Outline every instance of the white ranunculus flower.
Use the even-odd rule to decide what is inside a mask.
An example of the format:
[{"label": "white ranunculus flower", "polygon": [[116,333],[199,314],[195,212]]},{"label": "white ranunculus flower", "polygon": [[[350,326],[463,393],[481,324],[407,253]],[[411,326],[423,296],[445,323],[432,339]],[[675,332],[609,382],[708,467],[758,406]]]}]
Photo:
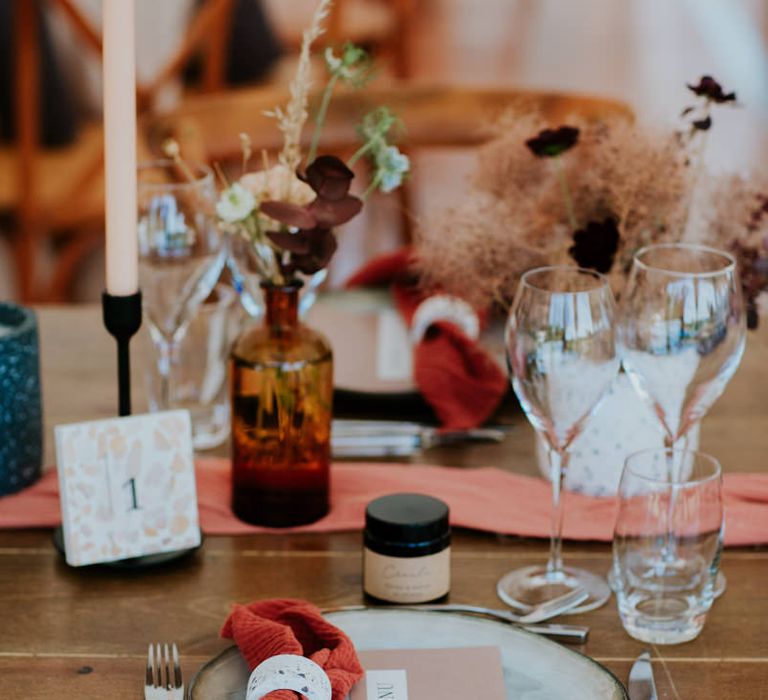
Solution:
[{"label": "white ranunculus flower", "polygon": [[228,223],[236,223],[244,220],[253,212],[258,202],[252,192],[244,187],[239,183],[234,183],[230,187],[223,191],[216,205],[216,210],[219,217],[224,221]]},{"label": "white ranunculus flower", "polygon": [[245,174],[240,178],[240,184],[252,193],[260,201],[270,201],[274,200],[285,201],[301,206],[308,204],[315,198],[315,193],[309,185],[298,178],[294,172],[282,164],[277,164],[268,169]]}]

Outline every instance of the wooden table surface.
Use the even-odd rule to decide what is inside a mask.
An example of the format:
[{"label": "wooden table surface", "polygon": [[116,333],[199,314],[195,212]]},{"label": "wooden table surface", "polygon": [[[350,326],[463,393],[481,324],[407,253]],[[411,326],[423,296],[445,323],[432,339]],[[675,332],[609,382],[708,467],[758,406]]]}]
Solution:
[{"label": "wooden table surface", "polygon": [[[129,572],[104,569],[72,570],[52,548],[50,531],[0,531],[0,698],[141,698],[147,642],[173,640],[179,644],[186,679],[226,644],[217,635],[232,603],[277,596],[303,597],[321,606],[361,603],[361,534],[295,535],[282,534],[207,538],[203,548],[190,559],[166,568]],[[768,551],[764,548],[727,549],[721,563],[729,582],[726,594],[714,605],[700,638],[684,645],[655,648],[654,667],[660,698],[768,698]],[[100,325],[98,308],[91,306],[40,309],[44,396],[48,444],[53,424],[110,415],[114,409],[114,347]],[[750,336],[745,360],[727,391],[704,422],[702,447],[719,457],[727,470],[761,471],[768,446],[768,367],[765,362],[768,330]],[[464,531],[454,534],[451,601],[499,606],[494,582],[510,568],[545,561],[546,543]],[[589,642],[579,650],[603,663],[625,682],[631,663],[644,647],[622,631],[614,599],[599,610],[566,620],[592,627]],[[531,474],[533,458],[531,429],[518,414],[506,443],[500,447],[476,447],[429,453],[422,460],[458,466],[493,464]],[[566,543],[566,560],[602,574],[609,568],[610,548],[606,545]]]}]

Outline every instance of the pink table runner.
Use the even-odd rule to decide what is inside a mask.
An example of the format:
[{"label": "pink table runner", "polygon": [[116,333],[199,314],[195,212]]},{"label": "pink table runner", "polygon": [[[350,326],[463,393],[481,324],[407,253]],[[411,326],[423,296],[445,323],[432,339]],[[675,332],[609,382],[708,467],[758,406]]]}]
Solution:
[{"label": "pink table runner", "polygon": [[[334,465],[332,475],[332,512],[313,525],[281,530],[250,526],[236,519],[229,509],[230,491],[229,462],[222,458],[197,461],[197,479],[201,526],[207,535],[226,535],[262,532],[323,532],[357,530],[363,527],[365,506],[372,499],[389,493],[407,491],[428,493],[449,503],[452,525],[491,532],[530,537],[547,537],[549,533],[551,492],[549,484],[541,479],[510,473],[494,468],[469,469],[373,463],[340,463]],[[724,479],[724,497],[726,512],[725,546],[738,546],[768,543],[768,474],[725,474]],[[17,494],[0,498],[0,528],[54,527],[60,523],[56,470],[51,470],[35,485]],[[617,500],[568,493],[567,498],[564,531],[565,539],[611,541]]]}]

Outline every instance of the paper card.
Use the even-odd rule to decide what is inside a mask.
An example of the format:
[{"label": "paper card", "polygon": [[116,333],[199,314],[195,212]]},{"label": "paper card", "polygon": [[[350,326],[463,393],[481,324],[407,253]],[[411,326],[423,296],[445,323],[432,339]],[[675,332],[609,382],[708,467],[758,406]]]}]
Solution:
[{"label": "paper card", "polygon": [[399,312],[394,309],[387,309],[380,312],[378,316],[377,341],[376,375],[378,379],[385,381],[402,381],[411,378],[413,371],[412,347],[409,337],[407,328]]},{"label": "paper card", "polygon": [[175,411],[56,426],[55,431],[62,520],[67,563],[74,567],[196,547],[201,542],[199,526],[190,417],[187,410]]},{"label": "paper card", "polygon": [[357,652],[365,671],[363,679],[353,687],[350,696],[350,700],[465,700],[469,698],[482,698],[486,700],[503,700],[507,697],[504,682],[500,651],[498,647],[467,647],[463,648],[364,650]]}]

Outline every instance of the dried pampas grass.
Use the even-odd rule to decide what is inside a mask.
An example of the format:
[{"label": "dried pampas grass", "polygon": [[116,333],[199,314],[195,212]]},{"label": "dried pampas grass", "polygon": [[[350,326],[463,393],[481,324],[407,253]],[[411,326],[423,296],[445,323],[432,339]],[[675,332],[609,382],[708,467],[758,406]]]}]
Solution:
[{"label": "dried pampas grass", "polygon": [[[575,264],[567,250],[574,244],[572,228],[552,159],[535,157],[524,142],[548,125],[534,112],[506,114],[497,126],[497,136],[478,151],[478,161],[469,192],[461,204],[427,220],[416,232],[417,269],[426,285],[436,285],[482,306],[509,300],[521,273],[539,264]],[[691,192],[692,180],[687,151],[676,136],[648,131],[618,117],[606,123],[573,119],[567,123],[580,129],[579,143],[560,157],[579,229],[591,222],[611,218],[616,220],[621,239],[610,276],[618,288],[635,250],[647,243],[680,239],[684,229]]]}]

